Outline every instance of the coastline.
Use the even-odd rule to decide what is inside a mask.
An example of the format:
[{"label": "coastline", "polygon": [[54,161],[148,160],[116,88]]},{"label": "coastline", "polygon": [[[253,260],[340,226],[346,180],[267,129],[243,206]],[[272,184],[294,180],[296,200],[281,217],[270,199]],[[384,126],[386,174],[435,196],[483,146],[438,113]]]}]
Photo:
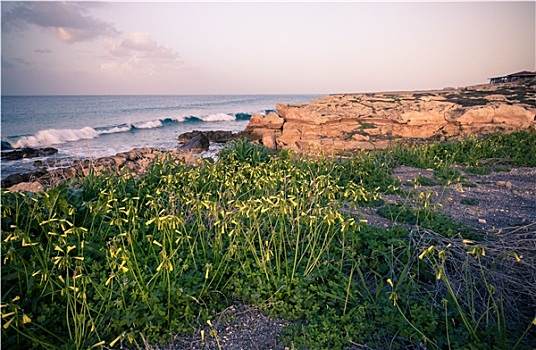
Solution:
[{"label": "coastline", "polygon": [[[2,177],[2,188],[11,187],[19,183],[40,181],[45,185],[50,184],[52,178],[56,179],[83,176],[91,169],[98,171],[105,169],[117,172],[125,167],[142,174],[149,160],[168,154],[173,157],[184,158],[184,152],[177,151],[181,146],[180,142],[186,142],[191,138],[204,133],[210,138],[210,146],[198,152],[197,158],[217,158],[217,153],[229,140],[246,138],[272,149],[287,149],[307,153],[338,154],[385,149],[401,141],[428,142],[472,135],[483,135],[498,132],[507,133],[536,127],[536,79],[520,83],[496,84],[483,84],[460,88],[447,88],[439,90],[391,91],[368,93],[334,94],[317,98],[307,103],[293,104],[275,104],[275,111],[265,110],[266,114],[256,114],[218,115],[218,118],[248,121],[243,130],[216,130],[203,128],[178,135],[179,142],[170,140],[177,145],[166,149],[145,146],[133,148],[107,156],[88,159],[53,159],[39,158],[35,163],[35,171],[17,172]],[[2,165],[8,155],[3,151]],[[134,152],[139,155],[135,157],[127,156]],[[159,127],[151,122],[151,127]],[[192,161],[191,151],[188,161]]]}]

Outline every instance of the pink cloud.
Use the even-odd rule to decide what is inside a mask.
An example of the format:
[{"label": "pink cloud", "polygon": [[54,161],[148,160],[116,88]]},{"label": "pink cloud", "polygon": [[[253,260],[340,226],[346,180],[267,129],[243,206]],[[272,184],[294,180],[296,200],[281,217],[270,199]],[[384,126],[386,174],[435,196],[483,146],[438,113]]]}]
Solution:
[{"label": "pink cloud", "polygon": [[92,40],[101,37],[113,37],[121,34],[113,25],[88,15],[83,3],[69,2],[25,2],[12,7],[8,10],[2,12],[2,30],[7,32],[18,30],[25,30],[31,25],[47,29],[63,42],[72,43]]}]

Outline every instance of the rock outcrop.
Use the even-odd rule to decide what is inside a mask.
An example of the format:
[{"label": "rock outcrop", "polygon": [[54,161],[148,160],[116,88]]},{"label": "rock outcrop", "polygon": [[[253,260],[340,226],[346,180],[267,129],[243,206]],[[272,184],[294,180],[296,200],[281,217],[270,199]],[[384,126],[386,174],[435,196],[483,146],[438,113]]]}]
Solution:
[{"label": "rock outcrop", "polygon": [[17,160],[25,158],[45,157],[56,154],[59,150],[51,147],[43,148],[33,148],[25,147],[27,148],[16,149],[8,151],[1,152],[1,158],[7,160]]},{"label": "rock outcrop", "polygon": [[239,137],[239,133],[234,133],[231,131],[223,131],[219,130],[213,131],[200,131],[194,130],[194,131],[183,133],[178,136],[178,141],[185,143],[189,141],[198,135],[203,134],[207,137],[210,142],[219,143],[226,143],[235,139]]},{"label": "rock outcrop", "polygon": [[335,153],[365,149],[380,149],[388,147],[396,139],[422,139],[516,131],[536,125],[536,81],[519,84],[480,85],[466,88],[431,91],[333,95],[317,99],[307,104],[294,105],[284,104],[275,105],[278,113],[271,113],[267,116],[253,115],[245,131],[256,136],[261,143],[270,148],[285,148],[303,151],[322,151],[328,153]]},{"label": "rock outcrop", "polygon": [[40,169],[34,172],[19,174],[11,174],[1,181],[1,187],[9,189],[11,191],[40,191],[47,187],[51,187],[56,186],[69,179],[77,177],[84,177],[91,173],[111,172],[119,174],[124,173],[129,173],[135,176],[144,175],[156,159],[162,159],[168,157],[177,162],[184,162],[188,164],[198,164],[200,159],[188,153],[181,152],[177,149],[169,151],[163,151],[151,148],[137,148],[126,152],[119,153],[113,156],[90,160],[80,160],[69,163],[58,163],[51,161],[40,163],[42,166],[61,167],[53,170]]}]

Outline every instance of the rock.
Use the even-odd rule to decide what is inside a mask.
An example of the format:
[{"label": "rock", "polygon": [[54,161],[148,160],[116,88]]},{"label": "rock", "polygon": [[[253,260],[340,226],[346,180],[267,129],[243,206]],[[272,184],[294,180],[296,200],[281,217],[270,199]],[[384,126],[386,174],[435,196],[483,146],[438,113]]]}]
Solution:
[{"label": "rock", "polygon": [[485,134],[497,132],[509,132],[526,129],[536,126],[536,106],[527,102],[535,98],[535,90],[529,87],[518,87],[515,98],[497,86],[481,85],[463,89],[388,93],[332,95],[316,99],[306,104],[276,104],[277,113],[271,113],[267,116],[253,115],[245,131],[253,138],[271,148],[286,148],[306,152],[311,151],[315,152],[334,153],[357,150],[378,149],[389,147],[394,141],[404,139],[444,139],[448,137],[460,137],[464,135]]},{"label": "rock", "polygon": [[497,181],[497,185],[503,187],[505,187],[509,189],[512,189],[513,185],[512,184],[510,181]]},{"label": "rock", "polygon": [[19,183],[24,182],[28,182],[36,180],[41,178],[47,175],[49,173],[45,170],[38,170],[38,171],[20,174],[19,173],[8,175],[5,179],[1,180],[1,188],[9,188]]},{"label": "rock", "polygon": [[31,148],[27,148],[17,149],[11,151],[1,152],[1,159],[12,160],[16,160],[25,158],[42,157],[49,156],[57,153],[58,151],[57,149],[49,147],[40,149]]},{"label": "rock", "polygon": [[21,182],[7,189],[11,192],[22,192],[20,191],[37,193],[43,191],[44,187],[41,183],[35,181],[33,182]]},{"label": "rock", "polygon": [[199,153],[204,151],[208,151],[210,142],[206,135],[202,133],[201,133],[200,134],[194,137],[179,147],[178,150],[184,152]]},{"label": "rock", "polygon": [[1,180],[1,187],[4,188],[9,188],[19,183],[24,182],[24,179],[22,175],[23,174],[12,174],[7,176],[5,179]]},{"label": "rock", "polygon": [[285,120],[277,114],[271,111],[268,115],[257,114],[252,116],[243,134],[247,138],[251,140],[257,141],[269,148],[277,149],[277,139],[282,135],[282,131]]},{"label": "rock", "polygon": [[219,143],[226,143],[238,138],[239,138],[239,134],[231,131],[220,131],[222,130],[214,131],[202,131],[195,131],[183,133],[178,136],[178,141],[185,143],[192,139],[192,138],[197,136],[203,134],[207,137],[210,142]]},{"label": "rock", "polygon": [[69,167],[63,170],[63,175],[67,178],[72,178],[77,176],[78,172],[76,168],[74,167]]},{"label": "rock", "polygon": [[[134,177],[146,173],[155,160],[169,157],[176,162],[184,162],[191,165],[199,165],[200,159],[190,153],[184,153],[184,150],[173,150],[168,152],[150,148],[137,148],[127,152],[119,153],[113,156],[89,160],[77,160],[70,163],[63,162],[59,165],[64,167],[48,171],[44,169],[35,172],[20,174],[11,174],[1,181],[1,187],[10,189],[17,184],[22,184],[13,190],[31,191],[30,190],[41,191],[36,184],[30,185],[22,185],[25,183],[29,183],[38,181],[42,186],[56,186],[71,178],[87,176],[91,173],[97,174],[103,172],[108,172],[119,174],[131,172]],[[59,164],[55,162],[43,162],[42,165],[47,166],[55,166]]]},{"label": "rock", "polygon": [[1,141],[1,150],[12,150],[13,148],[9,142],[5,141]]}]

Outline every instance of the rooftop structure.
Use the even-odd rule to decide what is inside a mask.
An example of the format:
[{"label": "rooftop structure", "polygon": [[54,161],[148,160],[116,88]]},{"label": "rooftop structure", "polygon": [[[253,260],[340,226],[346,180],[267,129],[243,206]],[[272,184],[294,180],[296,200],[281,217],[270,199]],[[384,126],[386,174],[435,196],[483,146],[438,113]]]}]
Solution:
[{"label": "rooftop structure", "polygon": [[505,76],[490,78],[490,83],[493,84],[504,83],[527,79],[536,78],[536,72],[525,71],[521,71],[521,72],[510,74]]}]

